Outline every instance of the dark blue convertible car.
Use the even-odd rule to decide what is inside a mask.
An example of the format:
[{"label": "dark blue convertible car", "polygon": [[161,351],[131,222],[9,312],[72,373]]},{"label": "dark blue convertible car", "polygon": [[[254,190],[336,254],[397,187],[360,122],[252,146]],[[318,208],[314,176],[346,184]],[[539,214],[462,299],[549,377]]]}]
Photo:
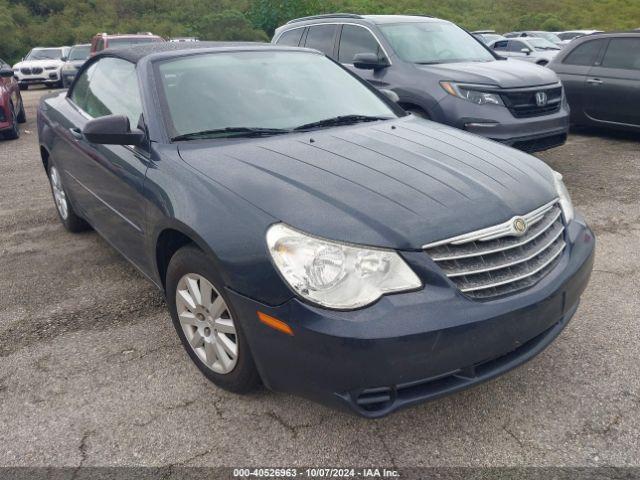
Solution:
[{"label": "dark blue convertible car", "polygon": [[407,114],[384,95],[320,53],[310,50],[254,44],[164,44],[101,52],[83,65],[69,91],[43,98],[38,113],[40,150],[60,219],[69,231],[93,228],[164,292],[178,335],[194,363],[212,382],[231,391],[246,392],[261,383],[274,390],[295,393],[372,418],[404,406],[443,395],[497,376],[535,356],[556,338],[575,312],[593,266],[594,236],[580,216],[576,215],[560,176],[535,158],[500,144]]}]

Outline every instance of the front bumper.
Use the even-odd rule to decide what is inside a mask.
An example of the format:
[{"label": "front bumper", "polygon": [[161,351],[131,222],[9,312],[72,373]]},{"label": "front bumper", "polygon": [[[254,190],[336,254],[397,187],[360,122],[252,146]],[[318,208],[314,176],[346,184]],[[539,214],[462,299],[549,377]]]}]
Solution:
[{"label": "front bumper", "polygon": [[55,83],[61,80],[60,72],[55,70],[51,71],[43,70],[43,73],[28,75],[20,73],[14,74],[20,85],[42,84]]},{"label": "front bumper", "polygon": [[67,89],[71,84],[75,78],[77,71],[67,72],[69,71],[64,71],[61,73],[63,85]]},{"label": "front bumper", "polygon": [[[568,246],[557,266],[534,286],[516,294],[489,301],[474,301],[464,296],[449,282],[434,278],[433,264],[424,252],[404,253],[405,258],[425,281],[425,288],[420,291],[387,296],[370,307],[348,312],[329,311],[308,305],[296,299],[276,307],[266,306],[233,292],[228,292],[245,332],[258,369],[266,386],[277,391],[294,393],[331,406],[350,410],[368,417],[379,417],[406,406],[448,394],[497,376],[525,362],[541,351],[556,338],[576,311],[580,296],[587,284],[592,269],[595,241],[593,234],[582,220],[576,219],[566,228]],[[295,336],[284,335],[260,323],[255,315],[258,310],[289,323]]]},{"label": "front bumper", "polygon": [[448,95],[438,105],[433,120],[438,121],[499,142],[530,152],[540,151],[564,144],[568,135],[570,122],[570,110],[564,98],[559,110],[553,113],[525,118],[516,118],[507,107],[495,105],[476,105],[470,102]]}]

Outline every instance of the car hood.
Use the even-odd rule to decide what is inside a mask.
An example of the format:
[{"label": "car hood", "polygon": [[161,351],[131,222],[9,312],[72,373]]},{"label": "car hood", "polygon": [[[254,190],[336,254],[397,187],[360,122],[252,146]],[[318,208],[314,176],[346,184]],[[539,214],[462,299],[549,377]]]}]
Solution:
[{"label": "car hood", "polygon": [[50,66],[60,67],[64,62],[61,60],[33,60],[23,61],[15,64],[13,68],[22,68],[27,67],[31,68],[36,67],[42,67],[42,68]]},{"label": "car hood", "polygon": [[218,184],[232,191],[276,219],[296,228],[322,237],[354,243],[411,250],[419,249],[426,244],[503,222],[515,216],[529,212],[556,198],[552,170],[536,158],[505,146],[443,125],[412,117],[395,120],[259,139],[196,141],[179,143],[179,153],[183,160]]},{"label": "car hood", "polygon": [[415,65],[421,70],[438,75],[440,80],[445,80],[469,83],[496,85],[502,88],[514,88],[545,85],[559,82],[556,74],[550,70],[529,64],[515,64],[507,60],[497,60],[489,62],[467,62],[432,65]]}]

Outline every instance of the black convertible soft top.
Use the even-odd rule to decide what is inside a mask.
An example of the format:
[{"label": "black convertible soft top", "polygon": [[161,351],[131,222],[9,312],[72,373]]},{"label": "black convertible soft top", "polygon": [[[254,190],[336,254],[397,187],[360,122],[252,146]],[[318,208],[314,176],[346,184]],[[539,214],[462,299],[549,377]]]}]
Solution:
[{"label": "black convertible soft top", "polygon": [[154,54],[187,50],[204,49],[218,49],[223,50],[240,48],[259,49],[275,49],[280,50],[287,49],[293,49],[297,50],[299,48],[276,46],[269,43],[249,42],[224,42],[205,41],[201,42],[156,42],[120,48],[106,49],[97,54],[96,57],[113,56],[121,58],[129,61],[135,63],[148,56]]}]

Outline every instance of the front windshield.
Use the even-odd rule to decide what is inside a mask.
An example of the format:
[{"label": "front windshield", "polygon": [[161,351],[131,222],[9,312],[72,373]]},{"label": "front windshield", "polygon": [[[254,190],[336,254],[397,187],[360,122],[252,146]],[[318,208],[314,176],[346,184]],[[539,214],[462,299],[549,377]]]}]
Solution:
[{"label": "front windshield", "polygon": [[395,51],[402,60],[413,63],[422,64],[431,64],[461,62],[485,62],[494,61],[495,57],[469,34],[454,24],[441,22],[415,22],[397,24],[381,25],[380,28]]},{"label": "front windshield", "polygon": [[545,39],[550,42],[554,43],[554,44],[561,41],[561,40],[557,35],[550,32],[535,32],[535,36],[541,38]]},{"label": "front windshield", "polygon": [[35,49],[31,51],[25,59],[26,60],[58,60],[63,56],[62,49],[55,49]]},{"label": "front windshield", "polygon": [[68,60],[72,61],[85,60],[89,57],[90,49],[90,44],[85,46],[74,46],[71,50],[69,54]]},{"label": "front windshield", "polygon": [[226,128],[283,129],[290,130],[303,125],[341,116],[354,115],[391,118],[398,117],[389,106],[350,74],[324,56],[304,52],[261,51],[199,54],[163,61],[156,67],[161,90],[164,94],[165,113],[171,137]]},{"label": "front windshield", "polygon": [[494,41],[496,41],[504,38],[506,38],[501,35],[497,34],[483,34],[482,36],[484,39],[486,44],[488,44]]},{"label": "front windshield", "polygon": [[543,38],[537,37],[530,37],[526,40],[537,50],[559,50],[559,47]]}]

